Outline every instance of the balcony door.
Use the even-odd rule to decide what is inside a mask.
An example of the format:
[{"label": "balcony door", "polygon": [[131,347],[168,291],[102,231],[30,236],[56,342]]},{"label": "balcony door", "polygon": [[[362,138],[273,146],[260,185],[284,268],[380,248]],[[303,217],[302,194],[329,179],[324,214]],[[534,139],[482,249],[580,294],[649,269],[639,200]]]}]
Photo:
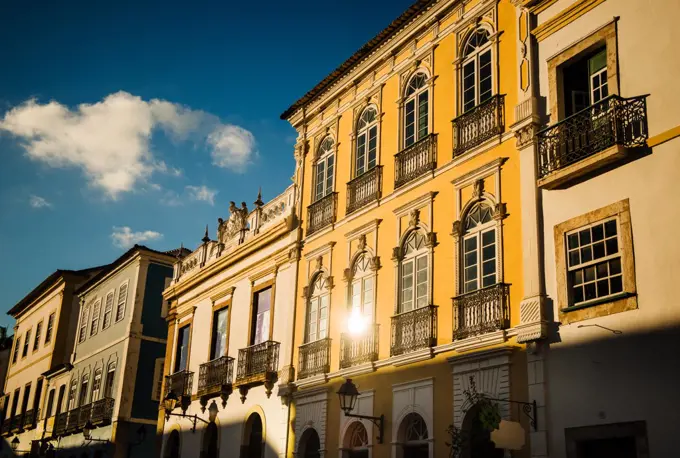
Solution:
[{"label": "balcony door", "polygon": [[186,370],[188,362],[189,348],[190,326],[183,326],[178,331],[174,373]]},{"label": "balcony door", "polygon": [[228,308],[226,307],[213,312],[211,347],[210,359],[213,360],[226,355],[227,343],[227,328]]},{"label": "balcony door", "polygon": [[264,342],[270,340],[271,310],[271,298],[272,288],[268,287],[255,293],[253,301],[253,313],[251,327],[251,340],[250,345],[256,345]]}]

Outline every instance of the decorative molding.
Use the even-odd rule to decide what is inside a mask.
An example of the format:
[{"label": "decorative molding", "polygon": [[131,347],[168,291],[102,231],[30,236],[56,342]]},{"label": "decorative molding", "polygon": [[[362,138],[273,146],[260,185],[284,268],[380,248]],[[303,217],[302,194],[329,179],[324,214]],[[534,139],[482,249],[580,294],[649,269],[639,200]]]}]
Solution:
[{"label": "decorative molding", "polygon": [[295,381],[294,384],[298,389],[302,389],[316,386],[324,384],[328,381],[328,374],[322,373],[323,374],[318,374],[314,376],[308,377],[301,379]]},{"label": "decorative molding", "polygon": [[432,191],[426,193],[407,203],[393,210],[394,215],[399,218],[408,214],[414,209],[418,209],[432,202],[438,193],[437,191]]},{"label": "decorative molding", "polygon": [[228,296],[233,297],[234,292],[236,288],[236,287],[232,286],[230,287],[225,289],[211,296],[210,295],[210,299],[213,304],[224,298]]},{"label": "decorative molding", "polygon": [[517,149],[522,149],[535,143],[535,137],[539,130],[539,125],[535,123],[531,122],[525,126],[519,128],[515,131],[516,145]]},{"label": "decorative molding", "polygon": [[268,276],[273,274],[275,275],[278,269],[278,265],[274,265],[269,267],[255,273],[248,277],[252,285],[258,281]]},{"label": "decorative molding", "polygon": [[350,241],[354,239],[358,236],[371,232],[376,230],[382,221],[382,219],[374,219],[346,233],[345,236]]},{"label": "decorative molding", "polygon": [[499,172],[504,164],[509,159],[506,157],[500,157],[469,172],[451,181],[452,184],[458,189],[465,187],[480,179],[482,179]]},{"label": "decorative molding", "polygon": [[319,246],[311,250],[304,254],[304,258],[308,260],[317,258],[326,254],[330,252],[336,243],[334,240],[325,244]]},{"label": "decorative molding", "polygon": [[430,359],[434,356],[433,348],[428,347],[417,351],[415,351],[396,356],[390,357],[386,362],[396,367],[402,366]]},{"label": "decorative molding", "polygon": [[538,42],[542,41],[571,23],[605,1],[606,0],[578,0],[578,1],[535,28],[532,33]]}]

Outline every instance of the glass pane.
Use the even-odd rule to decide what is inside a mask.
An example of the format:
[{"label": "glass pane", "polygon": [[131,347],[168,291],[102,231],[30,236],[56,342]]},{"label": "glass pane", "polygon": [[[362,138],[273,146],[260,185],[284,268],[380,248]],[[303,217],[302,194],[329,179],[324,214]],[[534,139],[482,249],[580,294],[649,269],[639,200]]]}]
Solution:
[{"label": "glass pane", "polygon": [[609,284],[607,279],[603,279],[605,280],[599,280],[597,283],[597,291],[598,297],[601,297],[609,295]]},{"label": "glass pane", "polygon": [[578,235],[576,234],[572,234],[568,236],[568,249],[573,249],[578,247]]},{"label": "glass pane", "polygon": [[480,87],[479,102],[482,103],[490,99],[492,94],[492,76],[491,55],[491,51],[489,50],[480,55],[480,64],[479,77]]},{"label": "glass pane", "polygon": [[419,95],[418,100],[418,140],[424,138],[428,133],[428,97],[429,91],[425,91]]},{"label": "glass pane", "polygon": [[604,257],[605,255],[605,246],[603,242],[598,242],[593,245],[593,251],[594,259],[598,259]]},{"label": "glass pane", "polygon": [[618,258],[610,261],[609,262],[610,275],[615,275],[621,273],[621,262],[620,258]]},{"label": "glass pane", "polygon": [[487,231],[482,234],[482,245],[485,246],[494,245],[495,243],[495,229],[493,230]]},{"label": "glass pane", "polygon": [[596,266],[597,270],[596,274],[598,279],[606,278],[608,275],[608,267],[607,269],[608,264],[606,262],[599,264]]},{"label": "glass pane", "polygon": [[615,276],[617,277],[612,277],[610,280],[610,293],[613,294],[619,293],[623,291],[622,284],[622,276]]},{"label": "glass pane", "polygon": [[591,240],[590,229],[587,229],[580,231],[579,234],[580,245],[586,245],[591,243]]},{"label": "glass pane", "polygon": [[377,156],[377,127],[372,127],[369,131],[368,157],[368,164],[367,168],[371,169],[376,166]]},{"label": "glass pane", "polygon": [[603,239],[604,237],[604,226],[602,225],[592,226],[592,235],[593,241],[599,241]]},{"label": "glass pane", "polygon": [[569,252],[569,264],[570,266],[574,266],[580,264],[580,257],[578,249],[573,251]]},{"label": "glass pane", "polygon": [[495,259],[495,245],[490,245],[492,246],[487,246],[483,248],[483,255],[482,259],[484,260],[488,260]]},{"label": "glass pane", "polygon": [[610,220],[605,223],[605,237],[609,237],[613,236],[617,234],[616,225],[616,220]]},{"label": "glass pane", "polygon": [[405,110],[405,146],[409,146],[415,142],[415,100],[411,100],[406,103]]},{"label": "glass pane", "polygon": [[329,156],[327,160],[327,170],[325,195],[326,195],[333,191],[333,184],[334,162],[334,156]]},{"label": "glass pane", "polygon": [[356,168],[356,176],[360,175],[364,172],[365,164],[366,142],[366,134],[364,133],[358,137],[357,142]]},{"label": "glass pane", "polygon": [[591,300],[596,298],[597,297],[596,292],[596,287],[595,283],[587,283],[584,288],[585,292],[585,300]]},{"label": "glass pane", "polygon": [[467,111],[475,106],[475,64],[474,60],[464,65],[463,70],[463,104],[464,112]]},{"label": "glass pane", "polygon": [[483,263],[483,270],[482,275],[486,276],[488,275],[495,274],[495,269],[496,265],[495,261],[487,261]]},{"label": "glass pane", "polygon": [[584,301],[584,295],[583,288],[580,286],[573,288],[573,295],[574,303],[579,303]]},{"label": "glass pane", "polygon": [[583,270],[578,270],[573,272],[573,281],[575,285],[579,285],[583,283]]},{"label": "glass pane", "polygon": [[618,253],[618,243],[617,238],[606,239],[606,249],[607,255],[612,255]]},{"label": "glass pane", "polygon": [[591,266],[584,269],[585,276],[585,280],[586,282],[590,282],[595,280],[595,266]]},{"label": "glass pane", "polygon": [[470,237],[464,240],[464,248],[465,252],[468,252],[476,250],[477,244],[477,238],[475,237]]},{"label": "glass pane", "polygon": [[581,260],[583,263],[588,262],[592,260],[592,248],[591,246],[587,246],[583,248],[581,248],[580,252],[581,256]]}]

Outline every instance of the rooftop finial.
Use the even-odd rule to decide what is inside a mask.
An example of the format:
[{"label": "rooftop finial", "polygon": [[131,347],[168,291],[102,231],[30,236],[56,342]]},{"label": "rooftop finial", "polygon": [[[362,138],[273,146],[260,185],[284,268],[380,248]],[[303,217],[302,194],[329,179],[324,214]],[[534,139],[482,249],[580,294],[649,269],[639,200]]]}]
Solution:
[{"label": "rooftop finial", "polygon": [[181,259],[183,256],[184,249],[183,244],[183,242],[181,242],[180,248],[177,253],[176,257],[179,259]]},{"label": "rooftop finial", "polygon": [[210,238],[208,234],[208,226],[206,223],[205,233],[203,239],[202,237],[202,242],[206,243],[210,241]]},{"label": "rooftop finial", "polygon": [[261,195],[261,187],[260,185],[258,192],[257,200],[253,204],[257,207],[262,207],[264,203],[262,200]]}]

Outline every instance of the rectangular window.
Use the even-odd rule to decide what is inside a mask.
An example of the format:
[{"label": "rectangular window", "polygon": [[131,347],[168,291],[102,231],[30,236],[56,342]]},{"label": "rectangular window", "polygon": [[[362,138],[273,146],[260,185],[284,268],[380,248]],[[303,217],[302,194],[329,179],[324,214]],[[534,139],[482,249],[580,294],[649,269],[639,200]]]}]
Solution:
[{"label": "rectangular window", "polygon": [[41,321],[37,324],[36,329],[36,331],[34,339],[33,347],[32,351],[35,352],[39,347],[41,337],[43,321]]},{"label": "rectangular window", "polygon": [[313,297],[310,301],[307,322],[307,343],[326,338],[328,329],[328,301],[329,297],[327,294]]},{"label": "rectangular window", "polygon": [[474,291],[480,288],[480,283],[479,279],[481,278],[481,288],[487,287],[496,284],[496,234],[495,229],[488,229],[488,230],[472,234],[465,237],[463,243],[463,263],[464,293]]},{"label": "rectangular window", "polygon": [[429,112],[428,108],[429,98],[429,91],[425,91],[420,93],[418,97],[418,140],[422,139],[428,135],[428,116]]},{"label": "rectangular window", "polygon": [[45,417],[48,418],[52,415],[54,404],[55,391],[53,388],[49,393],[48,397],[47,408]]},{"label": "rectangular window", "polygon": [[24,344],[22,352],[22,358],[24,358],[28,355],[29,345],[31,333],[31,329],[29,329],[28,331],[27,329],[24,339]]},{"label": "rectangular window", "polygon": [[255,293],[253,300],[254,304],[253,317],[253,321],[251,324],[251,345],[259,344],[270,339],[270,319],[271,297],[272,288],[270,287]]},{"label": "rectangular window", "polygon": [[55,416],[60,414],[62,411],[66,385],[61,385],[59,388],[59,394],[57,400],[55,415]]},{"label": "rectangular window", "polygon": [[473,60],[463,66],[463,111],[466,112],[475,107],[476,103],[475,96],[475,61]]},{"label": "rectangular window", "polygon": [[163,372],[164,358],[159,358],[155,360],[154,371],[153,383],[152,388],[152,394],[151,399],[154,401],[160,401],[162,394]]},{"label": "rectangular window", "polygon": [[93,307],[91,320],[90,331],[90,336],[94,335],[98,332],[100,312],[101,312],[101,300],[97,300]]},{"label": "rectangular window", "polygon": [[480,67],[479,74],[479,86],[480,84],[479,103],[481,104],[490,99],[492,95],[492,76],[491,53],[491,49],[479,55],[479,63]]},{"label": "rectangular window", "polygon": [[352,311],[357,313],[366,319],[369,323],[373,323],[373,311],[374,281],[374,277],[368,277],[359,279],[353,282],[352,287]]},{"label": "rectangular window", "polygon": [[405,110],[405,148],[411,145],[416,142],[415,121],[415,100],[411,100],[406,103]]},{"label": "rectangular window", "polygon": [[80,343],[84,342],[87,336],[88,315],[89,309],[89,305],[83,307],[81,314],[79,331],[78,338],[78,342]]},{"label": "rectangular window", "polygon": [[19,398],[20,394],[20,388],[17,388],[14,392],[12,403],[11,413],[11,417],[12,417],[16,416],[18,405]]},{"label": "rectangular window", "polygon": [[106,296],[104,312],[103,318],[102,329],[106,329],[110,326],[112,314],[114,298],[114,291],[110,291]]},{"label": "rectangular window", "polygon": [[373,126],[375,127],[370,128],[368,132],[368,165],[367,169],[370,170],[376,166],[377,160],[377,126]]},{"label": "rectangular window", "polygon": [[14,351],[12,359],[12,364],[16,364],[18,360],[19,351],[21,344],[21,336],[17,336],[15,342],[14,347]]},{"label": "rectangular window", "polygon": [[597,103],[609,95],[607,75],[607,46],[598,48],[595,52],[591,52],[578,57],[574,60],[570,61],[561,68],[564,93],[563,91],[564,117],[567,117],[585,109],[589,106]]},{"label": "rectangular window", "polygon": [[128,290],[128,283],[123,283],[125,284],[120,285],[118,292],[118,301],[116,311],[116,317],[115,321],[118,322],[122,320],[125,314],[125,310]]},{"label": "rectangular window", "polygon": [[576,230],[566,234],[566,246],[567,252],[569,285],[571,297],[571,306],[576,306],[621,293],[624,289],[619,238],[618,233],[618,218],[614,217]]},{"label": "rectangular window", "polygon": [[105,384],[104,389],[104,394],[105,398],[113,398],[113,392],[115,376],[116,366],[116,362],[109,364],[106,376]]},{"label": "rectangular window", "polygon": [[590,76],[590,84],[591,104],[595,104],[608,96],[607,64],[606,49],[603,49],[588,60],[588,68]]},{"label": "rectangular window", "polygon": [[47,327],[45,337],[45,344],[49,343],[50,342],[52,337],[55,318],[56,313],[51,313],[48,319]]},{"label": "rectangular window", "polygon": [[360,176],[365,172],[366,166],[366,133],[362,133],[357,139],[357,145],[356,168],[356,176]]},{"label": "rectangular window", "polygon": [[102,380],[102,372],[101,367],[95,371],[93,381],[91,398],[91,402],[97,401],[100,397],[100,393]]},{"label": "rectangular window", "polygon": [[174,372],[179,372],[187,369],[188,356],[189,350],[189,344],[190,326],[185,326],[178,329],[177,343],[175,361],[175,368]]},{"label": "rectangular window", "polygon": [[226,307],[213,312],[212,329],[212,337],[210,359],[215,359],[224,356],[226,353],[227,339],[227,327],[228,309]]},{"label": "rectangular window", "polygon": [[330,155],[326,160],[327,164],[326,177],[326,186],[324,195],[328,195],[333,191],[334,169],[334,155]]},{"label": "rectangular window", "polygon": [[89,384],[89,377],[85,375],[82,379],[81,383],[79,401],[78,406],[83,406],[87,404],[87,400]]},{"label": "rectangular window", "polygon": [[25,385],[22,400],[21,413],[25,413],[28,409],[30,393],[31,393],[31,383],[29,383]]},{"label": "rectangular window", "polygon": [[428,305],[428,255],[421,255],[421,256],[407,260],[402,263],[401,307],[400,313],[408,312],[420,307],[424,307]]},{"label": "rectangular window", "polygon": [[77,389],[77,380],[73,379],[70,384],[68,403],[68,410],[71,410],[75,408],[76,397]]}]

